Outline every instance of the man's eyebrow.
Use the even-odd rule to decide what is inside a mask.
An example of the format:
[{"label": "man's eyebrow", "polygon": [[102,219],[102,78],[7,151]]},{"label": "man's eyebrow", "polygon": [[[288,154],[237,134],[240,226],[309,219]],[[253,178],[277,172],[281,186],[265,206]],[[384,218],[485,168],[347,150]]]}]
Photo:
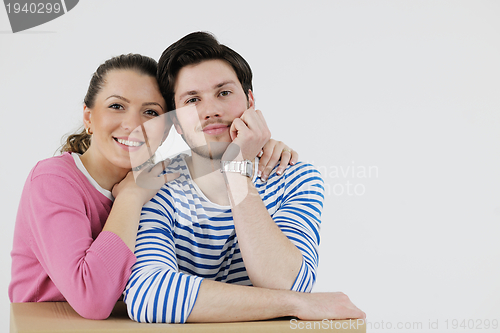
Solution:
[{"label": "man's eyebrow", "polygon": [[220,88],[226,85],[233,84],[234,84],[236,83],[232,80],[227,80],[229,81],[225,81],[215,85],[214,88],[215,89]]},{"label": "man's eyebrow", "polygon": [[[222,87],[226,85],[234,84],[236,83],[232,80],[227,80],[229,81],[224,81],[213,86],[213,89],[217,89]],[[191,90],[184,93],[179,96],[179,99],[183,99],[184,97],[189,96],[197,95],[199,92],[196,90]]]},{"label": "man's eyebrow", "polygon": [[179,99],[183,99],[186,96],[190,96],[198,94],[198,92],[194,90],[190,90],[192,91],[188,91],[179,96]]},{"label": "man's eyebrow", "polygon": [[[122,96],[118,95],[111,95],[105,100],[112,98],[112,97],[120,99],[128,103],[130,103],[130,100]],[[159,103],[155,102],[147,102],[142,104],[144,106],[152,105],[156,105],[160,107],[163,111],[163,108]]]}]

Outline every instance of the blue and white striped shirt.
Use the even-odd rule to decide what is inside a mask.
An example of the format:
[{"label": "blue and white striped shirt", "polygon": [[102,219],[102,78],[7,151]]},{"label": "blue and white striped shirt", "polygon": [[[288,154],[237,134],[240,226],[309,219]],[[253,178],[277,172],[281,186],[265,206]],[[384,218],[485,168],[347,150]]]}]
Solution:
[{"label": "blue and white striped shirt", "polygon": [[[216,204],[209,201],[192,179],[184,159],[186,155],[179,155],[172,159],[167,172],[180,172],[180,177],[164,185],[154,198],[143,207],[137,238],[135,254],[137,258],[124,293],[130,318],[140,322],[184,323],[192,310],[203,278],[224,282],[250,286],[251,282],[247,274],[238,243],[230,207]],[[255,177],[253,181],[270,215],[281,230],[303,254],[303,263],[292,287],[293,291],[310,292],[315,281],[318,263],[319,229],[324,196],[323,181],[319,172],[311,165],[300,162],[293,166],[288,166],[283,175],[279,176],[273,171],[266,183]]]}]

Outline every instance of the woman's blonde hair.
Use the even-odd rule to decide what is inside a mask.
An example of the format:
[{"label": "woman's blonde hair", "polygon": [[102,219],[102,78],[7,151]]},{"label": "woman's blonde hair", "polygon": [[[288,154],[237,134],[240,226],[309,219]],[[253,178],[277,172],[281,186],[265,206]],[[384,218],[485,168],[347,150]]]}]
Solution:
[{"label": "woman's blonde hair", "polygon": [[[138,54],[127,54],[114,57],[106,61],[98,67],[96,71],[93,75],[90,82],[87,93],[84,99],[84,104],[91,109],[94,107],[96,97],[103,87],[105,83],[106,75],[113,70],[123,70],[130,69],[138,71],[140,73],[156,78],[157,70],[157,62],[152,58]],[[88,134],[84,128],[78,132],[69,135],[66,139],[60,150],[61,153],[66,152],[73,152],[81,154],[85,153],[91,145],[91,135]]]}]

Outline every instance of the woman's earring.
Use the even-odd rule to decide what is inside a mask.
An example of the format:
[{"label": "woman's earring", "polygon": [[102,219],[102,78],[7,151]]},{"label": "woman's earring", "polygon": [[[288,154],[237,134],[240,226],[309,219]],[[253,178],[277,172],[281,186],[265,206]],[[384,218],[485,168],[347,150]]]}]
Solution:
[{"label": "woman's earring", "polygon": [[90,127],[86,128],[85,129],[87,135],[92,135],[93,133],[90,129]]}]

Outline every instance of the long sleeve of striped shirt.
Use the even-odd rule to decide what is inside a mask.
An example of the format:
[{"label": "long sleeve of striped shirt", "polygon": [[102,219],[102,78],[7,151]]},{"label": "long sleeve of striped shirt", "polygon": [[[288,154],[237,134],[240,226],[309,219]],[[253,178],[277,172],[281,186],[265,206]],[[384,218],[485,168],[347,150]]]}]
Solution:
[{"label": "long sleeve of striped shirt", "polygon": [[[178,155],[169,165],[167,172],[180,172],[180,177],[166,184],[151,201],[144,206],[138,232],[135,252],[137,260],[124,293],[130,318],[140,322],[185,323],[196,301],[201,282],[204,278],[216,281],[250,286],[251,282],[247,274],[242,258],[235,230],[230,207],[217,205],[207,199],[192,179],[184,159],[185,155]],[[254,183],[270,215],[281,230],[301,252],[303,256],[303,263],[292,287],[293,291],[310,292],[315,282],[318,263],[319,231],[324,196],[323,181],[319,172],[311,165],[299,162],[293,166],[289,166],[281,177],[275,174],[275,169],[266,183],[254,177]]]}]

